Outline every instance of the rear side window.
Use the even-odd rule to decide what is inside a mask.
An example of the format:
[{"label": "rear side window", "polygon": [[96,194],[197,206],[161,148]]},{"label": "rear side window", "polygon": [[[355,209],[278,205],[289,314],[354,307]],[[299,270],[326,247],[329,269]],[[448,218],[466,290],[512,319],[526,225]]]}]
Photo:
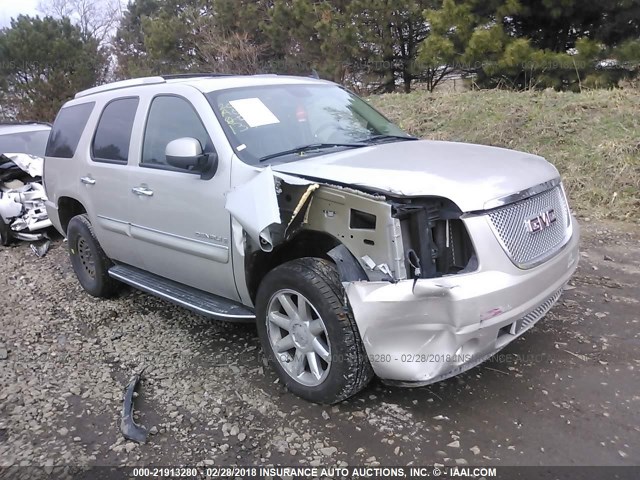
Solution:
[{"label": "rear side window", "polygon": [[92,102],[62,108],[56,118],[46,149],[46,156],[62,158],[72,158],[75,154],[76,149],[89,117],[96,103]]},{"label": "rear side window", "polygon": [[130,142],[133,125],[137,109],[139,102],[139,98],[125,98],[110,102],[104,109],[98,124],[92,145],[92,159],[95,161],[122,163],[126,163],[128,159]]}]

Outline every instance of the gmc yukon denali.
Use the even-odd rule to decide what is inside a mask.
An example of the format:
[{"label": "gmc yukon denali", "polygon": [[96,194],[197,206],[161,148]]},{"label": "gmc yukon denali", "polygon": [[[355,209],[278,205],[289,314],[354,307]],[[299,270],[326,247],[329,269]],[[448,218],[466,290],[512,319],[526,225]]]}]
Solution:
[{"label": "gmc yukon denali", "polygon": [[557,169],[539,156],[487,146],[420,140],[409,136],[364,101],[337,84],[316,79],[269,75],[243,76],[185,75],[141,78],[101,86],[79,93],[59,111],[47,147],[44,172],[48,214],[55,227],[67,238],[71,263],[82,287],[91,295],[109,298],[124,283],[217,320],[256,322],[263,349],[275,371],[291,392],[316,403],[337,403],[364,388],[374,374],[390,385],[417,386],[437,382],[475,367],[528,330],[555,304],[578,263],[579,227],[571,214]]}]

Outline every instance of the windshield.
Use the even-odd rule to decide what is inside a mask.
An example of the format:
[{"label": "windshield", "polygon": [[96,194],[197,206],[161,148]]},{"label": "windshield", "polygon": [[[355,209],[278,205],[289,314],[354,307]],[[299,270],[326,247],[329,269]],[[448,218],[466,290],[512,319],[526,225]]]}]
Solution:
[{"label": "windshield", "polygon": [[241,88],[210,92],[207,96],[230,142],[241,159],[250,164],[265,164],[295,161],[312,155],[352,148],[363,147],[377,141],[398,141],[412,138],[401,130],[359,97],[336,85],[306,85],[294,84]]},{"label": "windshield", "polygon": [[0,153],[4,154],[9,153],[25,153],[40,157],[44,157],[50,131],[48,130],[38,130],[36,131],[30,131],[8,134],[4,135],[0,135]]}]

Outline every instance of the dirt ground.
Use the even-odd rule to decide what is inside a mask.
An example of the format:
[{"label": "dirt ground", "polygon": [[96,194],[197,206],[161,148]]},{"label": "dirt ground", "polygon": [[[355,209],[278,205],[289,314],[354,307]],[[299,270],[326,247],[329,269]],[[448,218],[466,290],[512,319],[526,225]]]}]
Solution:
[{"label": "dirt ground", "polygon": [[[0,466],[17,465],[337,465],[612,465],[640,465],[640,231],[631,225],[597,223],[583,219],[582,264],[567,290],[548,316],[494,359],[458,377],[431,386],[413,389],[391,388],[376,381],[357,396],[334,407],[313,405],[287,393],[263,360],[254,326],[218,324],[135,290],[125,289],[119,297],[108,301],[95,299],[82,291],[68,261],[65,242],[56,240],[47,256],[39,260],[24,243],[0,251]],[[124,440],[119,431],[123,389],[133,371],[146,367],[136,404],[139,422],[152,430],[148,443],[139,445]]]}]

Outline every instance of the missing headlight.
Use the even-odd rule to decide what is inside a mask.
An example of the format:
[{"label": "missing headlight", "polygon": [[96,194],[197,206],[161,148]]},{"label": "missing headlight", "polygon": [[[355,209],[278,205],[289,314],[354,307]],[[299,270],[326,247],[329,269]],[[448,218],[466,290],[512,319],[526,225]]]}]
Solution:
[{"label": "missing headlight", "polygon": [[435,242],[438,252],[436,259],[436,271],[444,275],[449,274],[454,274],[466,268],[473,254],[473,248],[466,228],[462,220],[457,219],[435,221],[433,232]]},{"label": "missing headlight", "polygon": [[473,246],[466,228],[460,217],[461,213],[453,203],[445,199],[414,199],[406,202],[394,204],[394,216],[400,219],[402,232],[404,251],[407,255],[405,262],[410,278],[431,278],[458,273],[470,267],[474,256]]}]

